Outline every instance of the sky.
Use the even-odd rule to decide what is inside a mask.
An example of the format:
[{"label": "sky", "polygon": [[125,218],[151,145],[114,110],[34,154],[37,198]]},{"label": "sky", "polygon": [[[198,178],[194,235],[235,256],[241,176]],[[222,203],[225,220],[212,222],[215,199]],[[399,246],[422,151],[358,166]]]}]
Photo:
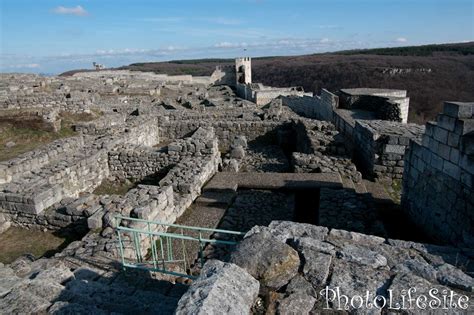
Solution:
[{"label": "sky", "polygon": [[112,67],[138,62],[204,58],[232,58],[244,55],[254,57],[260,56],[297,55],[361,48],[387,47],[474,41],[474,0],[245,0],[191,0],[187,1],[143,0],[0,0],[0,72],[30,72],[48,74],[55,74],[78,68],[91,68],[94,61]]}]

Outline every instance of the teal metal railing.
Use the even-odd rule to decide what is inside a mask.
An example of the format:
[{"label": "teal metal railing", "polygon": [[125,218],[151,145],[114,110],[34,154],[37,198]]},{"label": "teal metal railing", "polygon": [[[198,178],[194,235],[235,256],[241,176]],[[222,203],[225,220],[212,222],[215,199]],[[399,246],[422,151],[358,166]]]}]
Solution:
[{"label": "teal metal railing", "polygon": [[[189,265],[188,258],[194,259],[197,256],[189,257],[187,251],[194,246],[185,246],[191,242],[197,242],[198,248],[198,260],[202,267],[205,261],[203,250],[207,244],[216,244],[228,246],[235,246],[238,242],[233,239],[242,237],[245,233],[241,232],[218,229],[205,228],[166,223],[122,216],[116,216],[116,228],[118,239],[119,252],[121,256],[121,260],[123,268],[131,268],[140,269],[193,279],[197,277],[187,273]],[[217,233],[220,238],[210,238],[211,235],[215,235]],[[144,248],[148,248],[145,254],[143,252]]]}]

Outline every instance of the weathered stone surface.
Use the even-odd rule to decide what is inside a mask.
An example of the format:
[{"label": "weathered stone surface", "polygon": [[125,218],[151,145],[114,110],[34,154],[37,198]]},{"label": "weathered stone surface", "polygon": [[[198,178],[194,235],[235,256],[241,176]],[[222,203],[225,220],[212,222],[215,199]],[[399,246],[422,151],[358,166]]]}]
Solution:
[{"label": "weathered stone surface", "polygon": [[315,297],[319,296],[318,295],[317,291],[313,288],[312,284],[309,282],[302,276],[298,274],[292,279],[291,279],[286,288],[285,292],[289,294],[296,293],[301,293],[309,295]]},{"label": "weathered stone surface", "polygon": [[387,259],[383,256],[364,247],[355,245],[346,245],[337,253],[339,258],[351,262],[357,263],[362,265],[366,265],[373,268],[378,268],[383,267],[387,265]]},{"label": "weathered stone surface", "polygon": [[300,265],[300,260],[296,251],[288,245],[283,243],[273,236],[270,232],[264,230],[259,233],[251,235],[243,240],[232,254],[231,258],[231,262],[243,268],[264,285],[273,289],[277,289],[287,284],[296,274]]},{"label": "weathered stone surface", "polygon": [[4,297],[5,295],[9,293],[14,286],[22,279],[18,277],[17,277],[12,269],[8,267],[0,266],[0,298]]},{"label": "weathered stone surface", "polygon": [[315,251],[323,253],[330,255],[335,255],[336,251],[335,247],[329,243],[316,239],[309,237],[300,237],[295,239],[294,244],[295,247],[299,252],[303,250],[310,251]]},{"label": "weathered stone surface", "polygon": [[436,281],[437,273],[436,269],[421,258],[419,259],[409,259],[401,263],[396,265],[392,270],[398,273],[412,273],[429,281]]},{"label": "weathered stone surface", "polygon": [[19,289],[17,290],[13,289],[12,291],[3,298],[0,298],[0,310],[5,314],[29,314],[46,312],[51,303],[50,301],[40,296],[35,295],[30,292]]},{"label": "weathered stone surface", "polygon": [[[414,299],[414,301],[421,295],[430,296],[429,294],[430,290],[435,289],[438,294],[444,291],[449,293],[449,288],[431,283],[424,279],[413,274],[407,273],[400,273],[395,276],[388,288],[389,295],[391,292],[392,305],[395,307],[399,307],[403,305],[402,295],[403,293],[407,294],[408,290],[411,290],[411,295]],[[405,301],[405,307],[408,308],[408,314],[418,314],[424,311],[428,311],[428,306],[426,305],[424,310],[422,310],[412,301],[411,305],[407,305]],[[432,307],[434,314],[444,314],[443,309],[436,313],[436,308],[440,308],[440,301],[432,300]],[[450,313],[457,311],[451,309]]]},{"label": "weathered stone surface", "polygon": [[329,276],[330,268],[332,260],[332,256],[324,254],[311,250],[302,250],[302,254],[304,259],[303,273],[305,277],[315,288],[323,286],[326,282]]},{"label": "weathered stone surface", "polygon": [[[335,288],[339,287],[341,294],[351,297],[359,295],[363,292],[368,291],[371,296],[374,297],[383,292],[383,290],[388,284],[391,275],[386,270],[375,270],[367,266],[361,265],[354,263],[347,263],[337,259],[334,263],[334,267],[329,285],[329,288]],[[345,306],[341,305],[343,310]]]},{"label": "weathered stone surface", "polygon": [[[272,221],[268,227],[271,234],[285,244],[289,240],[296,239],[302,237],[307,237],[319,240],[324,240],[329,232],[328,228],[309,224],[301,223],[297,223],[289,221]],[[253,233],[257,233],[263,228],[257,226],[247,233],[246,237],[250,237]]]},{"label": "weathered stone surface", "polygon": [[316,300],[313,296],[302,293],[295,293],[291,294],[280,301],[277,310],[278,314],[307,314],[311,311]]},{"label": "weathered stone surface", "polygon": [[352,241],[356,243],[366,244],[370,244],[374,245],[381,244],[385,242],[385,238],[375,236],[362,234],[360,233],[342,230],[334,229],[332,229],[329,233],[329,239],[333,239],[334,238],[348,240]]},{"label": "weathered stone surface", "polygon": [[470,292],[474,292],[474,278],[470,277],[460,270],[451,265],[447,264],[440,265],[436,269],[437,278],[440,283],[444,285],[448,285],[462,290]]},{"label": "weathered stone surface", "polygon": [[244,270],[233,264],[225,263],[215,260],[209,260],[204,266],[199,277],[180,300],[176,310],[176,314],[220,314],[224,313],[229,314],[249,314],[252,306],[258,294],[259,288],[259,283],[250,275]]}]

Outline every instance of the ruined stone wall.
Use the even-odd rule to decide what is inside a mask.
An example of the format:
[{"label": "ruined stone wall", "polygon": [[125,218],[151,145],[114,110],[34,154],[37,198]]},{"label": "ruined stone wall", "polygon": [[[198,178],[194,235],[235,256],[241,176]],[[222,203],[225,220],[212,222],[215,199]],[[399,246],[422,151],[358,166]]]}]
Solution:
[{"label": "ruined stone wall", "polygon": [[338,109],[334,111],[334,123],[338,131],[339,131],[351,142],[353,141],[353,137],[355,125],[355,121],[351,117],[346,114],[348,114],[347,110],[342,109]]},{"label": "ruined stone wall", "polygon": [[105,150],[97,150],[91,154],[89,151],[87,155],[79,154],[43,169],[39,172],[34,174],[25,174],[23,177],[2,186],[0,194],[0,208],[13,212],[23,212],[37,214],[66,197],[78,197],[78,193],[84,191],[92,189],[99,185],[101,181],[108,176],[107,154]]},{"label": "ruined stone wall", "polygon": [[180,157],[179,155],[171,155],[166,152],[160,152],[153,148],[145,146],[139,146],[134,145],[130,146],[123,146],[109,153],[109,162],[110,176],[119,180],[130,179],[134,181],[142,180],[144,178],[150,175],[164,172],[171,166],[177,163]]},{"label": "ruined stone wall", "polygon": [[17,93],[8,95],[8,97],[0,103],[0,108],[11,109],[44,108],[55,108],[61,111],[66,111],[76,113],[88,112],[93,104],[96,102],[97,94],[78,91],[58,90],[51,93],[42,92],[38,92],[26,94]]},{"label": "ruined stone wall", "polygon": [[450,243],[456,246],[474,248],[474,238],[472,232],[474,228],[474,132],[474,103],[462,103],[446,102],[442,113],[438,115],[436,122],[430,122],[426,124],[426,131],[423,135],[422,141],[411,141],[405,160],[405,169],[403,179],[403,186],[402,203],[403,207],[424,232],[443,243]]},{"label": "ruined stone wall", "polygon": [[355,142],[355,158],[358,165],[370,175],[379,178],[385,178],[402,179],[404,160],[405,151],[409,144],[410,139],[418,139],[424,131],[424,127],[416,124],[407,124],[378,120],[356,120],[353,138]]},{"label": "ruined stone wall", "polygon": [[[13,212],[40,213],[45,209],[67,197],[77,197],[80,192],[89,191],[100,185],[101,181],[109,176],[108,157],[108,152],[117,146],[130,143],[152,146],[158,142],[158,127],[156,119],[147,119],[146,122],[138,118],[135,125],[131,124],[119,133],[104,137],[76,137],[58,141],[37,150],[26,153],[15,159],[5,162],[1,171],[4,184],[0,186],[0,208]],[[52,149],[51,153],[47,149]]]},{"label": "ruined stone wall", "polygon": [[[130,206],[122,206],[118,209],[126,209],[121,211],[121,215],[166,223],[174,223],[194,201],[200,195],[202,186],[218,171],[221,160],[216,137],[212,128],[200,128],[193,136],[193,140],[187,139],[189,143],[202,143],[205,147],[196,146],[194,153],[200,153],[193,156],[182,158],[159,183],[159,187],[141,185],[136,189],[129,191],[124,198]],[[96,214],[96,218],[90,219],[91,226],[96,222],[102,227],[107,227],[102,224],[110,214],[118,211],[112,207],[110,210],[103,209]],[[148,235],[141,235],[141,244],[143,253],[150,247]],[[127,225],[131,227],[145,230],[149,228],[146,223],[135,223]],[[152,231],[166,232],[167,226],[152,225]],[[126,246],[125,256],[135,257],[131,246]],[[131,235],[124,242],[130,244],[132,240]]]},{"label": "ruined stone wall", "polygon": [[57,140],[33,151],[27,152],[11,160],[0,162],[0,184],[4,184],[16,179],[24,173],[30,171],[34,171],[56,159],[57,159],[59,155],[72,153],[80,148],[84,145],[84,138],[80,136],[70,138]]},{"label": "ruined stone wall", "polygon": [[342,92],[340,93],[341,101],[341,107],[348,109],[359,109],[374,112],[377,119],[395,121],[407,123],[409,106],[409,99],[406,95],[406,91],[396,91],[392,92],[382,93],[379,95],[376,94],[372,95],[348,95]]},{"label": "ruined stone wall", "polygon": [[344,139],[335,129],[331,123],[317,120],[305,119],[301,119],[293,125],[296,137],[296,150],[299,152],[293,152],[291,158],[291,165],[295,173],[326,173],[337,172],[342,176],[350,179],[354,182],[359,182],[362,178],[356,167],[352,162],[349,153],[344,144]]},{"label": "ruined stone wall", "polygon": [[198,129],[191,137],[184,139],[180,139],[171,143],[162,149],[157,149],[152,147],[136,145],[128,145],[119,147],[109,153],[109,162],[110,176],[120,179],[129,179],[140,180],[150,175],[160,173],[164,173],[184,159],[188,157],[207,155],[212,154],[212,148],[217,145],[217,140],[213,132],[208,132],[203,129]]},{"label": "ruined stone wall", "polygon": [[207,121],[172,121],[162,126],[161,134],[164,139],[170,139],[170,140],[182,138],[191,134],[200,127],[213,127],[219,140],[219,146],[220,150],[228,150],[233,139],[237,136],[242,135],[246,137],[248,141],[251,141],[261,137],[267,137],[272,139],[276,139],[278,129],[283,128],[281,122],[265,121]]},{"label": "ruined stone wall", "polygon": [[334,94],[325,89],[322,89],[319,98],[319,103],[318,118],[322,120],[333,122],[333,113],[336,108],[338,108],[339,101],[338,97]]},{"label": "ruined stone wall", "polygon": [[299,115],[310,118],[319,118],[319,110],[318,106],[320,105],[320,101],[318,97],[314,97],[304,96],[301,97],[297,96],[281,96],[282,104],[288,107],[292,110]]},{"label": "ruined stone wall", "polygon": [[247,100],[254,102],[255,102],[255,94],[250,87],[246,84],[236,84],[236,94],[240,97]]},{"label": "ruined stone wall", "polygon": [[223,66],[219,67],[216,67],[216,69],[211,75],[211,81],[212,81],[214,85],[220,85],[235,86],[236,84],[236,79],[235,66]]},{"label": "ruined stone wall", "polygon": [[106,132],[115,132],[122,128],[125,123],[126,119],[127,118],[125,114],[113,113],[115,114],[108,114],[93,121],[87,122],[79,122],[74,125],[74,130],[83,134],[90,135],[95,135],[102,134]]},{"label": "ruined stone wall", "polygon": [[312,93],[306,93],[303,91],[294,90],[286,89],[274,89],[276,90],[271,90],[253,91],[253,96],[254,94],[253,101],[259,106],[268,104],[269,103],[274,99],[275,99],[281,96],[297,96],[302,97],[304,96],[309,97],[313,97]]}]

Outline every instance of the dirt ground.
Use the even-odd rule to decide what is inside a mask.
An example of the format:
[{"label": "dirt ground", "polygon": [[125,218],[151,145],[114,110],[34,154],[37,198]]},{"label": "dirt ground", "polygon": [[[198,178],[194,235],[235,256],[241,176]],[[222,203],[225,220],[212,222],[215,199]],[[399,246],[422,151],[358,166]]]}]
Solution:
[{"label": "dirt ground", "polygon": [[44,232],[37,229],[32,229],[28,230],[23,228],[16,227],[12,227],[0,235],[0,262],[6,264],[13,262],[17,258],[25,254],[32,254],[36,257],[49,256],[53,254],[59,249],[66,246],[68,242],[67,238],[62,236],[56,235],[56,233],[51,231]]}]

